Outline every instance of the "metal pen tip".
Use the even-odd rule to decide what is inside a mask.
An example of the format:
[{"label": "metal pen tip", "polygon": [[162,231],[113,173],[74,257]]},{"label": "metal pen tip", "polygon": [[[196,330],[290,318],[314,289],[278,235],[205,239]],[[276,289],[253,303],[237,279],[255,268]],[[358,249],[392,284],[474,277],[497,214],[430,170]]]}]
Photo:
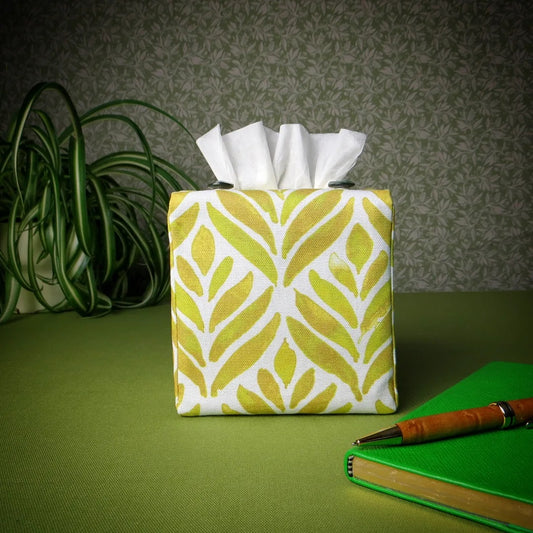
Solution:
[{"label": "metal pen tip", "polygon": [[392,445],[402,444],[402,434],[400,429],[397,425],[393,426],[358,439],[351,444],[354,446],[364,446],[369,445],[373,446]]}]

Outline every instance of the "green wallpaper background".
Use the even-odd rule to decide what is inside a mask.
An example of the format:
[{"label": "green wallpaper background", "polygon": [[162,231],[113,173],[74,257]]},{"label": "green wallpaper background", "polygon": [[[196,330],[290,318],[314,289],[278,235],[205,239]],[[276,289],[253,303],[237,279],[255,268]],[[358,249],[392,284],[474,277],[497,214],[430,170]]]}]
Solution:
[{"label": "green wallpaper background", "polygon": [[[149,100],[179,117],[197,138],[219,122],[227,132],[259,119],[275,130],[283,123],[300,122],[311,132],[331,132],[343,127],[367,133],[367,145],[350,175],[360,187],[390,188],[396,205],[395,289],[401,291],[533,289],[533,238],[532,77],[531,2],[514,0],[249,0],[112,0],[4,0],[0,6],[0,125],[5,132],[7,121],[33,83],[49,79],[66,85],[80,111],[116,97],[131,97]],[[210,170],[194,144],[167,123],[142,114],[138,120],[146,128],[156,152],[180,164],[202,184],[211,180]],[[95,153],[108,143],[119,147],[130,139],[125,131],[91,133],[89,153]]]}]

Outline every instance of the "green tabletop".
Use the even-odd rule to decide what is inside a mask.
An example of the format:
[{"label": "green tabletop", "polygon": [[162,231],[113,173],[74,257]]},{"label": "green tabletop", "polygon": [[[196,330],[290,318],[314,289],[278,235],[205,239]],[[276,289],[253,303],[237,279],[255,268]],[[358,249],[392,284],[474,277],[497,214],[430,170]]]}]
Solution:
[{"label": "green tabletop", "polygon": [[169,305],[117,313],[98,319],[83,319],[74,313],[34,315],[16,318],[0,328],[0,531],[157,531],[336,532],[429,531],[435,532],[492,531],[485,526],[353,485],[343,475],[343,456],[355,438],[387,425],[488,362],[497,360],[533,363],[529,337],[533,307],[533,292],[499,293],[395,294],[399,411],[391,415],[319,415],[180,418],[174,410]]}]

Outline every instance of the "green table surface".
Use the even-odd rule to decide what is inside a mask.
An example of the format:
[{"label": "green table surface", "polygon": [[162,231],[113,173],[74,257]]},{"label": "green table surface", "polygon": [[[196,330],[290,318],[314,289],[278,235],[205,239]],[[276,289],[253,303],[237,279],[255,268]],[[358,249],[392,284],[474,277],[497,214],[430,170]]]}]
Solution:
[{"label": "green table surface", "polygon": [[113,313],[105,318],[85,319],[72,312],[18,317],[0,328],[0,531],[142,531],[357,532],[410,531],[455,532],[492,531],[483,525],[353,485],[343,474],[343,456],[355,438],[387,425],[490,361],[533,362],[529,336],[532,326],[533,292],[469,293],[395,294],[395,321],[400,409],[393,415],[321,415],[180,418],[174,410],[169,305]]}]

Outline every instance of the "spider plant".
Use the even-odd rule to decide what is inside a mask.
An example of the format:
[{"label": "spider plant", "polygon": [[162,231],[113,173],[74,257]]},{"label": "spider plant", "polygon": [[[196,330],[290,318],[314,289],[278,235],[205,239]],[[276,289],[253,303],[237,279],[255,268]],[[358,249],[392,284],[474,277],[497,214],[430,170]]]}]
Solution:
[{"label": "spider plant", "polygon": [[[7,249],[0,253],[0,322],[7,321],[15,311],[21,289],[30,290],[45,309],[55,312],[72,309],[85,316],[104,315],[114,308],[135,308],[159,303],[169,290],[168,242],[166,216],[170,191],[198,187],[183,170],[153,153],[143,131],[131,117],[117,111],[118,107],[137,106],[170,120],[192,140],[191,134],[178,120],[156,106],[137,100],[113,100],[79,115],[66,89],[57,83],[40,83],[30,90],[0,146],[0,221],[7,225]],[[138,149],[105,153],[91,162],[87,162],[84,132],[102,122],[123,123],[133,131],[138,141]],[[57,131],[51,116],[36,106],[45,90],[58,94],[68,113],[68,125],[61,131]],[[63,296],[59,302],[49,302],[44,292],[45,286],[58,286]],[[52,263],[51,275],[38,274],[36,267],[46,260]],[[21,240],[26,231],[30,238]]]}]

